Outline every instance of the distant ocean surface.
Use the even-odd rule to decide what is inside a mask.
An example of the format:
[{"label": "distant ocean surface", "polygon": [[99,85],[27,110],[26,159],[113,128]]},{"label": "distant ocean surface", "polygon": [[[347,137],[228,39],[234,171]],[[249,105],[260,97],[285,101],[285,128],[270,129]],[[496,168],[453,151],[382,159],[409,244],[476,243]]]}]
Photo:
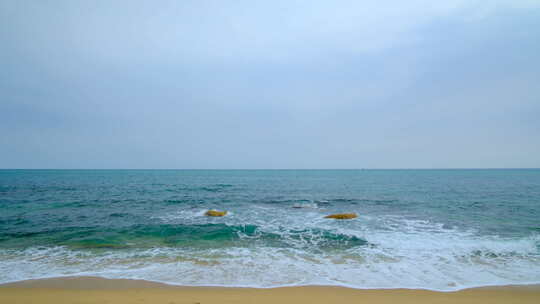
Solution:
[{"label": "distant ocean surface", "polygon": [[[358,288],[421,288],[437,290],[453,290],[477,286],[540,283],[540,169],[524,170],[26,170],[0,170],[0,283],[37,278],[81,275],[141,279],[184,285],[267,287],[305,285],[337,285]],[[324,219],[325,214],[355,212],[360,216],[352,220]],[[222,218],[205,217],[203,213],[209,209],[226,210],[230,213]]]}]

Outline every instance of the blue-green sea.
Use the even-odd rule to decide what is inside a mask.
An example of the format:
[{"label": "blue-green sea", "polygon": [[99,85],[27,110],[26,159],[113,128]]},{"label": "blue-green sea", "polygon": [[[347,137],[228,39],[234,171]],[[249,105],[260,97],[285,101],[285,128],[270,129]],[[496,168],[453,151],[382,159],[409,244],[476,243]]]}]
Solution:
[{"label": "blue-green sea", "polygon": [[[186,285],[268,287],[303,285],[337,285],[358,288],[423,288],[437,290],[453,290],[476,286],[540,283],[540,169],[494,170],[0,170],[0,283],[47,277],[89,275],[110,278],[132,278]],[[355,212],[359,217],[351,220],[325,219],[325,214]],[[225,217],[208,217],[203,214],[210,209],[229,211]]]}]

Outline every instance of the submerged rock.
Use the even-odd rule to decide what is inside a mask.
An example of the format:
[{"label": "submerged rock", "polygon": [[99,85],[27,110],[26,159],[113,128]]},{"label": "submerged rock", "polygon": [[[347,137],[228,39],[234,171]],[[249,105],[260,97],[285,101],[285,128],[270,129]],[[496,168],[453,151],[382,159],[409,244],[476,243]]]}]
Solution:
[{"label": "submerged rock", "polygon": [[206,216],[221,217],[226,215],[227,213],[227,211],[208,210],[205,214]]},{"label": "submerged rock", "polygon": [[357,217],[357,214],[355,213],[342,213],[340,214],[333,214],[325,216],[325,218],[340,219],[352,219]]}]

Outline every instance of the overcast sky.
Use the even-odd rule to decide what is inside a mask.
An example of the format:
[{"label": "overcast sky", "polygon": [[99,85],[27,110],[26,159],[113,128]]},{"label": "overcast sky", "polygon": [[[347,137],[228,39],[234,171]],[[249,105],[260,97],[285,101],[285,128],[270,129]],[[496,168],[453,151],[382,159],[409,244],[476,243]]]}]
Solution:
[{"label": "overcast sky", "polygon": [[451,1],[252,1],[46,1],[0,0],[0,168],[429,168],[540,167],[540,1]]}]

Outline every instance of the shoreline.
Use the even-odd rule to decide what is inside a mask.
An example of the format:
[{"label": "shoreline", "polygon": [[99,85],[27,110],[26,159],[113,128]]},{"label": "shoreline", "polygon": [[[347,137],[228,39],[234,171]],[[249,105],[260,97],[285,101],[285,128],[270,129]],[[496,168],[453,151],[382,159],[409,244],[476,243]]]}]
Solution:
[{"label": "shoreline", "polygon": [[189,288],[244,289],[267,290],[286,288],[309,288],[313,287],[324,288],[340,288],[356,290],[416,290],[445,293],[450,293],[468,290],[485,289],[516,288],[536,288],[540,289],[540,282],[508,284],[497,284],[473,286],[446,290],[442,289],[434,289],[419,287],[356,287],[344,285],[332,284],[279,285],[268,287],[264,287],[253,285],[237,285],[233,286],[223,285],[185,285],[160,281],[156,281],[144,279],[114,278],[104,277],[96,275],[70,275],[66,276],[56,276],[31,279],[26,279],[10,282],[0,283],[0,288],[9,288],[13,287],[20,288],[55,288],[57,287],[69,289],[92,289],[111,288],[142,288],[146,287],[159,288]]},{"label": "shoreline", "polygon": [[480,302],[499,303],[537,303],[540,298],[540,285],[512,285],[479,287],[453,291],[434,291],[422,289],[359,289],[335,286],[308,286],[261,288],[238,287],[180,286],[143,280],[121,279],[107,279],[98,277],[78,276],[28,280],[9,283],[0,285],[0,303],[43,303],[47,304],[78,303],[159,303],[174,304],[236,303],[245,304],[257,302],[259,304],[282,303],[329,303],[338,302],[395,303],[397,302],[404,304],[411,303],[476,303]]}]

